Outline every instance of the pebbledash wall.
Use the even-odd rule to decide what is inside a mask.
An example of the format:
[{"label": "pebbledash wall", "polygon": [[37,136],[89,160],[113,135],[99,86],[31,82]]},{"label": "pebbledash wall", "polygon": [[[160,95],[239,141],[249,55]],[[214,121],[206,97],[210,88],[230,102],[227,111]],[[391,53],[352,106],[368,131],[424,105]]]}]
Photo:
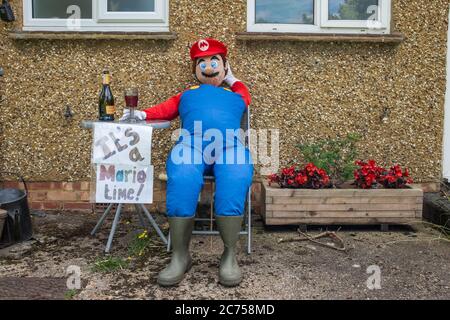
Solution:
[{"label": "pebbledash wall", "polygon": [[[254,129],[280,129],[280,165],[302,162],[296,143],[357,132],[363,136],[360,158],[373,158],[385,165],[396,162],[409,167],[416,182],[436,182],[441,178],[443,125],[447,37],[448,0],[393,0],[392,30],[404,34],[405,40],[399,44],[342,42],[244,41],[236,39],[236,33],[246,31],[246,1],[180,0],[170,2],[170,28],[178,37],[174,40],[80,40],[12,39],[9,33],[22,28],[22,0],[11,0],[18,20],[12,24],[0,23],[0,65],[6,72],[0,80],[0,93],[3,97],[0,107],[0,170],[18,172],[30,182],[32,208],[53,209],[90,209],[89,198],[91,132],[80,128],[80,121],[97,117],[97,99],[100,86],[100,73],[104,67],[109,67],[113,75],[112,89],[117,98],[118,116],[122,110],[124,88],[131,85],[139,86],[143,107],[148,107],[169,97],[194,84],[187,47],[199,38],[215,37],[228,43],[234,73],[249,86],[253,98],[251,123]],[[173,143],[170,138],[171,130],[155,131],[153,147],[156,172],[164,171],[165,159]],[[164,211],[164,183],[156,181],[155,196],[157,210]],[[62,115],[67,105],[76,113],[72,121],[66,121]],[[255,183],[255,200],[259,200],[259,183]],[[380,121],[386,109],[389,116],[387,122]]]}]

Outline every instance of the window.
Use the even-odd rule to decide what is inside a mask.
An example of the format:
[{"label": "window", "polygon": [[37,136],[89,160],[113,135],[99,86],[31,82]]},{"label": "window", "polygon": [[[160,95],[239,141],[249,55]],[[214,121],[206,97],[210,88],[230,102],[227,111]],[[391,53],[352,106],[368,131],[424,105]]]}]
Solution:
[{"label": "window", "polygon": [[32,17],[35,19],[64,19],[68,17],[67,13],[67,9],[72,5],[76,5],[80,8],[81,18],[84,19],[92,19],[92,0],[59,0],[55,2],[54,0],[32,0]]},{"label": "window", "polygon": [[390,22],[391,0],[248,0],[248,32],[285,32],[308,33],[354,33],[383,34],[390,33]]},{"label": "window", "polygon": [[126,21],[135,22],[139,21],[146,22],[164,22],[165,19],[163,7],[165,1],[151,0],[136,0],[132,1],[128,0],[99,0],[99,21]]},{"label": "window", "polygon": [[168,18],[168,0],[59,0],[24,0],[24,30],[57,31],[135,31],[159,32],[169,31]]}]

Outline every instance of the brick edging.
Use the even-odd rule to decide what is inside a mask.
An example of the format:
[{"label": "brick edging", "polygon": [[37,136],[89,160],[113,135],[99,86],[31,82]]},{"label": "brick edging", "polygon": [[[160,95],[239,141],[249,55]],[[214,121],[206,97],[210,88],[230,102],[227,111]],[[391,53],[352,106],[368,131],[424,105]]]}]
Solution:
[{"label": "brick edging", "polygon": [[[90,181],[81,181],[77,182],[27,182],[28,194],[28,199],[30,207],[35,210],[58,211],[72,211],[95,212],[96,205],[90,201],[91,197],[90,188]],[[154,204],[150,207],[159,212],[165,212],[166,202],[166,182],[154,179]],[[256,212],[259,212],[261,197],[261,183],[255,180],[252,189],[252,206]],[[8,181],[6,182],[0,182],[0,186],[5,188],[24,189],[22,183],[17,181]],[[210,192],[210,187],[206,183],[205,190]]]}]

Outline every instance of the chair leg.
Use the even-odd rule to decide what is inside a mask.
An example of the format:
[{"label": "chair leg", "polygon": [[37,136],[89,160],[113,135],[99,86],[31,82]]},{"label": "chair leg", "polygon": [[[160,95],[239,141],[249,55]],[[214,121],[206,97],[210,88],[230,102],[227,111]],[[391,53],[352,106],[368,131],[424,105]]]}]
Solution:
[{"label": "chair leg", "polygon": [[144,214],[150,222],[152,226],[155,230],[164,244],[168,244],[166,243],[168,242],[166,238],[159,227],[156,222],[147,209],[143,204],[141,204],[139,205],[142,210]]},{"label": "chair leg", "polygon": [[252,250],[251,244],[252,240],[252,228],[251,224],[252,222],[251,203],[251,187],[249,188],[248,201],[248,211],[247,216],[248,214],[247,231],[247,241],[248,239],[247,248],[247,253],[250,254],[251,254]]},{"label": "chair leg", "polygon": [[114,205],[115,204],[110,204],[100,219],[97,224],[92,231],[91,234],[93,237],[96,234],[99,229],[103,224],[107,216],[110,212]]},{"label": "chair leg", "polygon": [[143,216],[142,211],[140,209],[139,205],[135,205],[135,210],[138,216],[139,220],[139,221],[141,225],[144,229],[147,229],[147,224],[146,226],[145,220]]},{"label": "chair leg", "polygon": [[[214,196],[215,184],[213,180],[211,183],[211,196],[210,215],[210,230],[212,233],[213,229],[214,209]],[[213,242],[213,236],[210,236],[210,249],[212,252]]]},{"label": "chair leg", "polygon": [[109,253],[112,245],[112,243],[117,226],[119,224],[121,213],[122,208],[122,204],[119,204],[117,208],[116,214],[114,219],[110,233],[106,247],[105,252],[108,253]]}]

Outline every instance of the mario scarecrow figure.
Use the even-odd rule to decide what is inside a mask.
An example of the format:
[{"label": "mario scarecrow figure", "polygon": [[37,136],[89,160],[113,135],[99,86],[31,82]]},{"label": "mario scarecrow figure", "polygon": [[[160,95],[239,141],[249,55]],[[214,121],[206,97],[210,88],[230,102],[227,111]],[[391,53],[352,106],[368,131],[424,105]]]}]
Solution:
[{"label": "mario scarecrow figure", "polygon": [[[242,116],[250,103],[250,95],[246,86],[234,76],[227,62],[227,47],[219,41],[212,39],[203,39],[193,45],[190,52],[195,76],[201,84],[193,87],[151,108],[136,113],[140,120],[153,120],[157,119],[172,120],[180,115],[182,126],[182,133],[180,139],[172,150],[166,163],[168,179],[167,186],[167,210],[173,247],[171,262],[158,276],[158,283],[163,286],[171,286],[179,284],[193,263],[189,251],[189,244],[194,224],[194,218],[199,195],[203,186],[205,174],[214,174],[216,181],[216,188],[214,200],[217,225],[225,248],[221,258],[219,274],[219,282],[225,286],[237,286],[243,279],[236,258],[236,245],[242,225],[246,196],[252,182],[253,168],[250,152],[236,135],[231,136],[230,132],[238,133]],[[125,110],[124,120],[129,116],[129,111]],[[214,140],[214,148],[211,148],[211,140]],[[230,89],[221,86],[224,82]]]}]

